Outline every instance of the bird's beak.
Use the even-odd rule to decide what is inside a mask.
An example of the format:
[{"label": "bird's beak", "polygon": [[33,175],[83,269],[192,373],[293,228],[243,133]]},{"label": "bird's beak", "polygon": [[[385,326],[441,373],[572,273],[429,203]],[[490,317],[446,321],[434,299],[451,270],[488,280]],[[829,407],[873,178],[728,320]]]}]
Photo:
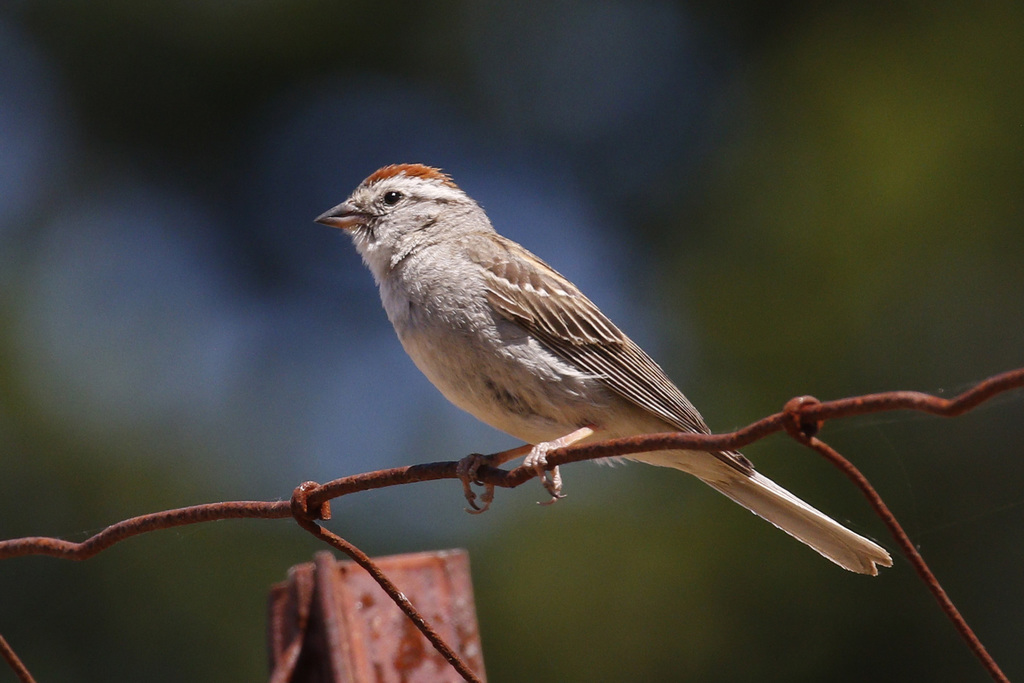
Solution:
[{"label": "bird's beak", "polygon": [[367,216],[349,202],[344,202],[325,212],[316,218],[315,222],[329,226],[347,230],[350,230],[358,226],[365,225]]}]

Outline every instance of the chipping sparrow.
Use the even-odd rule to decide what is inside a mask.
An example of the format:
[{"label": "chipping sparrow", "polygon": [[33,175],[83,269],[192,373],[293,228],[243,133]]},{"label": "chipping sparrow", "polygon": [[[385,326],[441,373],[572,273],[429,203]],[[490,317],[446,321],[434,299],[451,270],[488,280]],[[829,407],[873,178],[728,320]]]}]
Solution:
[{"label": "chipping sparrow", "polygon": [[[385,166],[365,179],[347,200],[316,218],[317,222],[346,230],[377,282],[384,307],[405,349],[422,372],[452,403],[490,425],[533,445],[523,464],[536,468],[554,497],[560,496],[558,474],[544,472],[546,452],[576,442],[670,431],[710,433],[701,416],[652,359],[610,321],[573,284],[520,245],[497,234],[481,207],[440,170],[417,164]],[[843,527],[757,472],[746,458],[737,452],[663,451],[627,456],[635,461],[675,468],[691,474],[850,571],[876,575],[877,565],[891,566],[891,558],[883,548]]]}]

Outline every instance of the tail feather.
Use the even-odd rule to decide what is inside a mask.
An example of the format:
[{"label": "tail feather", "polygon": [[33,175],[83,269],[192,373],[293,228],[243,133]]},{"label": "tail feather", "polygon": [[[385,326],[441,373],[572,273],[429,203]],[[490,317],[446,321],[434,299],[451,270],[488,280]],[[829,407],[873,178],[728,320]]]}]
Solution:
[{"label": "tail feather", "polygon": [[869,540],[851,531],[801,500],[760,473],[746,474],[722,468],[720,477],[703,479],[706,483],[731,499],[812,548],[828,559],[850,571],[877,576],[879,566],[892,567],[892,559],[886,550]]}]

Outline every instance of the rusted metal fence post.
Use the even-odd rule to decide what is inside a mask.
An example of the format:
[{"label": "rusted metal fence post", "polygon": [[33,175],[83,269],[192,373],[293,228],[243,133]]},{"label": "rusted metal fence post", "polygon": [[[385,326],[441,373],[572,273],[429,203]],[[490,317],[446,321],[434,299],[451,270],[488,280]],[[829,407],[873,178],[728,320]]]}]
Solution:
[{"label": "rusted metal fence post", "polygon": [[[272,586],[269,601],[268,645],[272,683],[404,683],[462,681],[461,677],[431,645],[380,587],[361,567],[350,561],[337,561],[330,552],[318,552],[314,562],[292,567],[287,581]],[[377,565],[395,583],[461,658],[483,679],[483,661],[469,569],[468,555],[463,549],[393,556],[374,560]]]}]

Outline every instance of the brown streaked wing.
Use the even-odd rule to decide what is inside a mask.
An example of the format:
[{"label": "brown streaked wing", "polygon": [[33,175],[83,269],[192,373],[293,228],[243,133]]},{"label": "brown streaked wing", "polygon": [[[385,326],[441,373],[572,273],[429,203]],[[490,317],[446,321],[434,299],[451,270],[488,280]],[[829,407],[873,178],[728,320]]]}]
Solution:
[{"label": "brown streaked wing", "polygon": [[503,237],[495,236],[495,244],[503,249],[501,258],[484,259],[488,300],[501,315],[525,328],[558,355],[604,380],[611,389],[634,404],[654,414],[681,431],[710,433],[698,412],[653,360],[620,330],[586,297],[572,284],[540,259],[532,263],[517,254],[518,249]]}]

